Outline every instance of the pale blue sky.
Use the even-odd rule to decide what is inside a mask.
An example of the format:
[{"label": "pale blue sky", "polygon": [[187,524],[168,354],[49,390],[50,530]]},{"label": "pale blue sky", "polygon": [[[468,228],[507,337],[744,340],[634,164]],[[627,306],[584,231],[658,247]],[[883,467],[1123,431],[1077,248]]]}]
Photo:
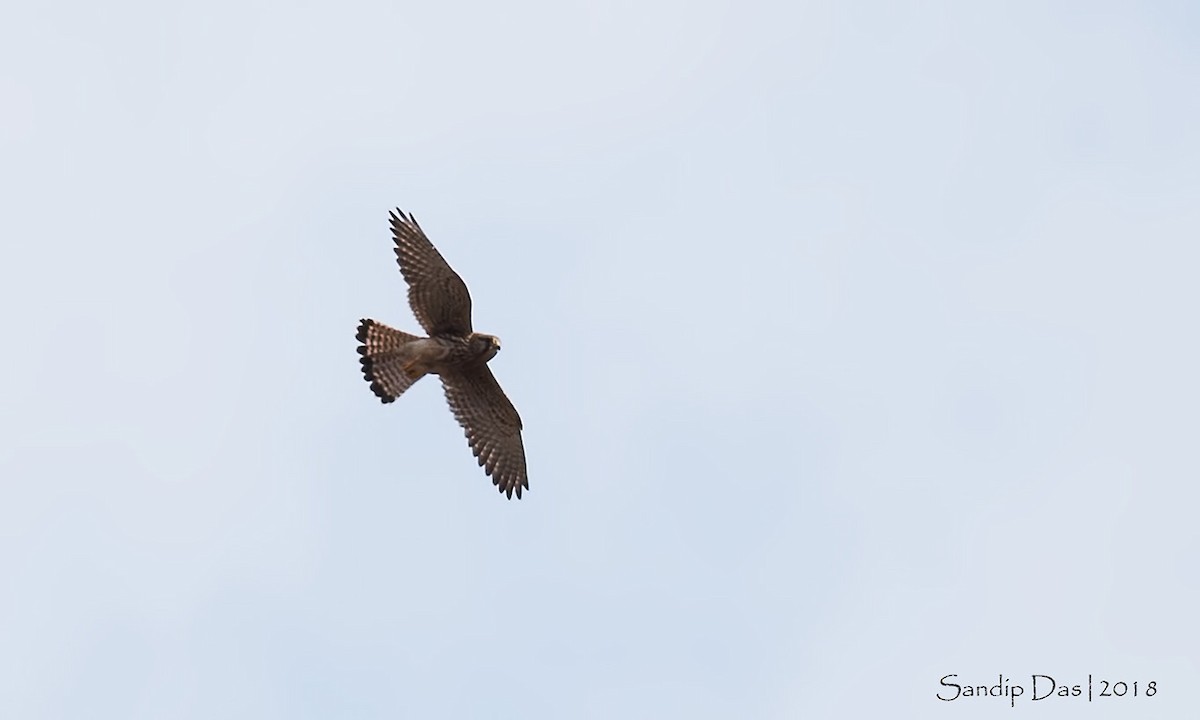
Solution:
[{"label": "pale blue sky", "polygon": [[[1016,712],[1069,717],[1186,717],[1200,714],[1198,523],[1200,180],[1200,11],[1190,2],[683,3],[281,3],[27,3],[0,11],[0,316],[9,339],[0,365],[0,716],[7,718],[581,718],[1016,717],[1005,699],[936,700],[939,677],[956,672],[969,684],[1025,683],[1033,673],[1159,683],[1156,698],[1023,702]],[[410,209],[472,289],[476,327],[505,340],[493,368],[525,419],[531,493],[505,502],[478,469],[433,380],[382,407],[360,378],[353,334],[360,316],[415,330],[391,249],[385,213]]]}]

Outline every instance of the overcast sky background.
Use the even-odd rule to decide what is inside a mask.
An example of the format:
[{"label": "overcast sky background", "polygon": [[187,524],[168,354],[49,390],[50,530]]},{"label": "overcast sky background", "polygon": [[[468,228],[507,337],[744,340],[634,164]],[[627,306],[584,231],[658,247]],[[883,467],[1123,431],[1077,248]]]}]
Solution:
[{"label": "overcast sky background", "polygon": [[[284,3],[9,3],[0,14],[0,316],[8,341],[0,358],[0,710],[4,718],[586,718],[1015,717],[1007,699],[936,700],[944,674],[978,685],[1044,673],[1071,684],[1103,679],[1158,683],[1156,698],[1023,701],[1016,712],[1047,717],[1188,717],[1200,710],[1198,500],[1200,244],[1200,8],[1193,2],[653,3]],[[524,418],[531,492],[507,502],[476,466],[434,380],[422,381],[395,405],[381,406],[360,377],[353,333],[360,316],[415,330],[392,254],[386,211],[410,209],[473,292],[476,328],[504,338],[492,367]]]}]

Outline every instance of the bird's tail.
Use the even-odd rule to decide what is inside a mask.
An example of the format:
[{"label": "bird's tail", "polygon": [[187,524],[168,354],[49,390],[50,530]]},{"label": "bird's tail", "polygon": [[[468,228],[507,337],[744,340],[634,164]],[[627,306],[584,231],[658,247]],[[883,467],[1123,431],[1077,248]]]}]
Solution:
[{"label": "bird's tail", "polygon": [[385,403],[391,403],[425,374],[419,371],[405,370],[405,363],[409,359],[404,347],[421,338],[395,329],[370,319],[362,319],[355,338],[361,343],[358,349],[364,377],[370,384],[371,390]]}]

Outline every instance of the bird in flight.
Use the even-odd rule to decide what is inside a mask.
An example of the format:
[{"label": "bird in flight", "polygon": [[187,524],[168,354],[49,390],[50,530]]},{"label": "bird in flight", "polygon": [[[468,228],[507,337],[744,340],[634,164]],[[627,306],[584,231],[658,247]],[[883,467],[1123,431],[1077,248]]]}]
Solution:
[{"label": "bird in flight", "polygon": [[500,349],[500,338],[472,331],[471,300],[465,283],[433,246],[413,216],[398,209],[389,214],[399,268],[408,285],[408,298],[415,317],[429,337],[412,335],[370,319],[362,319],[357,330],[358,350],[364,378],[383,403],[392,403],[426,373],[439,376],[451,411],[465,432],[470,448],[499,491],[511,499],[515,491],[518,500],[528,485],[520,417],[487,365]]}]

